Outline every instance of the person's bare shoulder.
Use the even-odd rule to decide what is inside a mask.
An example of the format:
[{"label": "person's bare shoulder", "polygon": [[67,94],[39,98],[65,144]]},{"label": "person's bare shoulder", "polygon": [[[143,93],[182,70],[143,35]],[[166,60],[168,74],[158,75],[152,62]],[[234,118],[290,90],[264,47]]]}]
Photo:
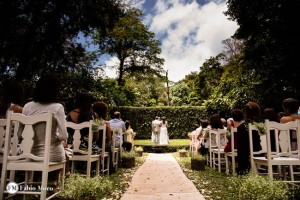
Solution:
[{"label": "person's bare shoulder", "polygon": [[291,121],[295,121],[293,120],[295,119],[290,116],[284,116],[286,117],[282,117],[280,120],[280,123],[286,123]]},{"label": "person's bare shoulder", "polygon": [[15,104],[13,105],[8,109],[10,110],[17,113],[22,113],[22,109],[24,109],[20,106]]}]

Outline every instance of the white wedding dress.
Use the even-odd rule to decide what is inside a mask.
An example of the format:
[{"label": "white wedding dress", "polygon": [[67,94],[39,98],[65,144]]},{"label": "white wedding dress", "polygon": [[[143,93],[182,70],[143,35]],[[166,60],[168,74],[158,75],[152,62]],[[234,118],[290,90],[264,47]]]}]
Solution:
[{"label": "white wedding dress", "polygon": [[167,127],[167,123],[166,121],[164,125],[162,122],[162,125],[160,129],[160,139],[159,137],[160,141],[160,145],[167,145],[169,140]]}]

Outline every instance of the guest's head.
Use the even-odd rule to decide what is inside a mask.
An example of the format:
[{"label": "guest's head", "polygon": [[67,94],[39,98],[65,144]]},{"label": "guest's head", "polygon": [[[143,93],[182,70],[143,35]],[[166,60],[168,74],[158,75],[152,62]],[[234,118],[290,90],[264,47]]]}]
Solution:
[{"label": "guest's head", "polygon": [[131,123],[128,119],[127,121],[126,119],[125,124],[126,129],[128,129],[131,125]]},{"label": "guest's head", "polygon": [[106,103],[99,101],[93,103],[93,108],[94,112],[96,112],[97,113],[99,118],[105,119],[107,115],[108,111],[108,105]]},{"label": "guest's head", "polygon": [[74,103],[75,105],[75,109],[79,109],[78,122],[79,123],[86,121],[88,121],[94,118],[94,112],[92,106],[92,96],[88,93],[84,92],[80,92],[76,95]]},{"label": "guest's head", "polygon": [[209,124],[209,120],[204,119],[202,120],[201,121],[202,128],[207,128]]},{"label": "guest's head", "polygon": [[273,121],[279,122],[280,120],[279,116],[275,110],[274,108],[265,108],[263,111],[263,118],[268,120]]},{"label": "guest's head", "polygon": [[60,89],[60,82],[58,78],[56,76],[52,75],[47,75],[43,76],[37,81],[36,86],[34,92],[33,99],[36,103],[37,102],[44,104],[50,103],[57,102]]},{"label": "guest's head", "polygon": [[284,110],[285,115],[298,114],[299,105],[299,101],[297,99],[293,98],[288,98],[284,100],[283,99],[282,106]]},{"label": "guest's head", "polygon": [[245,119],[249,122],[255,121],[256,122],[261,122],[262,120],[260,109],[259,105],[257,103],[253,102],[249,102],[246,104],[245,111]]},{"label": "guest's head", "polygon": [[211,128],[216,129],[223,129],[224,127],[220,117],[219,114],[213,114],[210,118],[210,122]]},{"label": "guest's head", "polygon": [[116,119],[120,119],[121,117],[121,113],[119,111],[115,111],[113,114],[113,118]]},{"label": "guest's head", "polygon": [[231,113],[233,121],[239,122],[243,120],[244,120],[244,112],[240,109],[236,108],[234,109],[233,109]]}]

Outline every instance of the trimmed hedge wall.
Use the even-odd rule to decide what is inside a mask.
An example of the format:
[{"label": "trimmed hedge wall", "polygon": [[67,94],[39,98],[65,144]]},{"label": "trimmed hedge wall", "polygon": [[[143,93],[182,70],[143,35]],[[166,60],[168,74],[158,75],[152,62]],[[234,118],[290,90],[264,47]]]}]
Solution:
[{"label": "trimmed hedge wall", "polygon": [[151,123],[155,118],[155,116],[161,116],[159,117],[165,116],[168,122],[168,134],[170,139],[183,139],[188,137],[187,134],[193,130],[193,126],[196,122],[196,118],[207,119],[206,111],[204,107],[196,106],[191,106],[187,107],[120,107],[112,109],[111,112],[112,113],[117,110],[121,112],[121,117],[124,121],[126,120],[130,120],[133,129],[137,134],[136,139],[151,139]]}]

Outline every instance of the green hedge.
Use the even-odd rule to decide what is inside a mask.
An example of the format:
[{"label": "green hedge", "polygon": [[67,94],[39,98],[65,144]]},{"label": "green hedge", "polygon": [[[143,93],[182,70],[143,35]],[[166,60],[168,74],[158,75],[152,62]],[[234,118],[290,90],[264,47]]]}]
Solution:
[{"label": "green hedge", "polygon": [[130,120],[132,125],[133,130],[137,133],[136,139],[147,139],[151,138],[151,122],[154,120],[155,116],[161,116],[159,117],[165,116],[168,122],[168,134],[170,139],[183,139],[188,137],[187,134],[193,130],[193,126],[196,122],[196,118],[207,119],[206,111],[204,107],[196,106],[191,106],[187,107],[120,107],[112,109],[111,112],[117,110],[121,112],[121,117],[124,121],[126,120]]}]

